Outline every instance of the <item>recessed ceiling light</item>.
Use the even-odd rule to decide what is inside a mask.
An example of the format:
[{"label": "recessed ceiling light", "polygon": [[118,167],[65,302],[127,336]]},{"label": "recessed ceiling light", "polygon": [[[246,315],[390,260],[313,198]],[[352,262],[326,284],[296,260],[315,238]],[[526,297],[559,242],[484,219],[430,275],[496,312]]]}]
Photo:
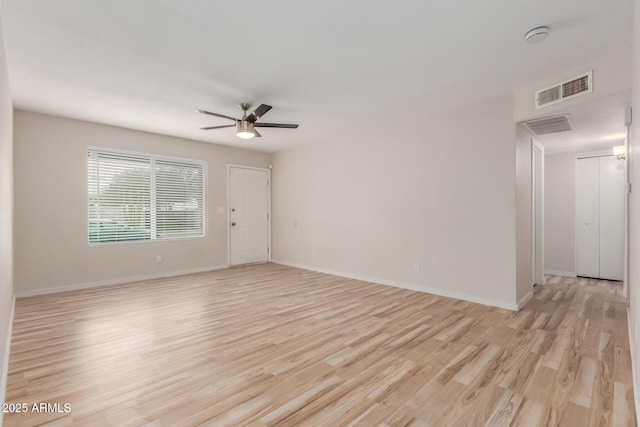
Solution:
[{"label": "recessed ceiling light", "polygon": [[539,42],[547,38],[549,34],[549,28],[545,26],[541,26],[531,30],[525,34],[525,40],[527,43],[534,44]]}]

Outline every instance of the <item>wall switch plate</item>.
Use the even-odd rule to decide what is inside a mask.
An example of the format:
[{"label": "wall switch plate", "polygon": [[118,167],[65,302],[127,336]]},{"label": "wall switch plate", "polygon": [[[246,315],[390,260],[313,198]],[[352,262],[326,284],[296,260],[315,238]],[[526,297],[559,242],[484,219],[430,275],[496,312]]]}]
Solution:
[{"label": "wall switch plate", "polygon": [[419,272],[420,270],[420,263],[416,262],[414,265],[414,271]]},{"label": "wall switch plate", "polygon": [[156,255],[156,263],[161,263],[162,261],[162,256],[160,255]]},{"label": "wall switch plate", "polygon": [[311,251],[312,256],[316,256],[317,252],[315,248],[314,247]]}]

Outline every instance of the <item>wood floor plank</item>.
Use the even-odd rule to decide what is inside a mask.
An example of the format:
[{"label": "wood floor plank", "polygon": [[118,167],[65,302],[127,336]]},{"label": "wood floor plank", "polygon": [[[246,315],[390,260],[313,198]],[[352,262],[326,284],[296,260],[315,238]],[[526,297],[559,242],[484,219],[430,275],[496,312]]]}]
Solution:
[{"label": "wood floor plank", "polygon": [[293,426],[375,425],[388,426],[508,426],[635,426],[635,419],[625,301],[619,283],[588,279],[547,276],[547,285],[537,286],[529,303],[519,312],[273,264],[264,264],[121,285],[17,299],[8,375],[7,402],[71,404],[71,412],[5,413],[5,426],[204,426],[270,425]]}]

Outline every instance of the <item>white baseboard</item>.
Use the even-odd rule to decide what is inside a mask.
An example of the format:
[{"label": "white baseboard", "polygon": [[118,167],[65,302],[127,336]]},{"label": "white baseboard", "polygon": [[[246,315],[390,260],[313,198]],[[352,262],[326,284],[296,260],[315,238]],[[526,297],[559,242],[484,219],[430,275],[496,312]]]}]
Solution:
[{"label": "white baseboard", "polygon": [[530,291],[530,292],[517,303],[518,310],[521,310],[533,296],[533,290]]},{"label": "white baseboard", "polygon": [[395,281],[391,281],[383,279],[348,273],[305,265],[274,259],[272,262],[283,265],[347,278],[395,287],[457,299],[481,304],[514,311],[518,311],[518,305],[509,303],[505,301],[501,301],[489,299],[463,293],[424,286],[413,285]]},{"label": "white baseboard", "polygon": [[21,290],[16,292],[17,298],[62,292],[85,289],[103,286],[117,285],[145,280],[177,276],[196,273],[218,270],[228,268],[227,264],[184,270],[146,275],[133,276],[104,281],[75,284],[50,288]]},{"label": "white baseboard", "polygon": [[[6,341],[5,346],[5,350],[3,355],[2,364],[2,369],[0,373],[0,404],[5,402],[8,376],[8,371],[10,351],[13,327],[13,322],[15,310],[15,305],[16,297],[14,293],[12,302],[9,321]],[[0,411],[0,427],[2,426],[3,422],[3,413],[4,412]]]},{"label": "white baseboard", "polygon": [[567,277],[577,277],[577,276],[576,272],[572,272],[556,270],[545,270],[544,274],[547,275],[551,275]]},{"label": "white baseboard", "polygon": [[636,346],[634,332],[634,326],[631,321],[629,308],[627,308],[627,319],[628,327],[629,343],[631,359],[632,375],[632,381],[634,394],[634,398],[636,417],[637,420],[640,420],[640,391],[638,381],[638,369],[636,365]]}]

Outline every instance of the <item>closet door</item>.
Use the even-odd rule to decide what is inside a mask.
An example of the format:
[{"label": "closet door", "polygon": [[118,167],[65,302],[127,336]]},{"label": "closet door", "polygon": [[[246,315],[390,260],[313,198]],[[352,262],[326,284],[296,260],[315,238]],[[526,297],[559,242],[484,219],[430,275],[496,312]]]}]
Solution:
[{"label": "closet door", "polygon": [[599,234],[600,248],[600,273],[598,277],[610,280],[622,280],[623,276],[624,218],[624,181],[623,162],[612,156],[600,157],[600,183],[599,187],[600,197],[600,230]]},{"label": "closet door", "polygon": [[576,163],[576,271],[578,276],[593,277],[600,277],[599,266],[600,229],[599,225],[600,217],[600,198],[599,157],[578,159]]}]

